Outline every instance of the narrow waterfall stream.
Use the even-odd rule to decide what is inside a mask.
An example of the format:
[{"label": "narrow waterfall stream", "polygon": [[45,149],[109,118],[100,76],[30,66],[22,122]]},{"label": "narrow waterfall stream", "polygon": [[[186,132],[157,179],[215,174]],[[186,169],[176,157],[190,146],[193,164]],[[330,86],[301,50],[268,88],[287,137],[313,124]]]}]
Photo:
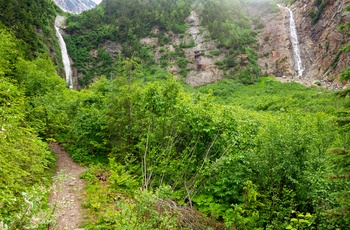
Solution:
[{"label": "narrow waterfall stream", "polygon": [[279,8],[283,8],[287,10],[289,12],[290,18],[290,27],[289,25],[290,33],[290,37],[293,49],[293,55],[294,63],[294,67],[297,73],[298,77],[302,77],[303,75],[304,68],[303,65],[301,58],[299,44],[296,27],[294,17],[294,15],[290,8],[281,6],[282,5],[278,5]]},{"label": "narrow waterfall stream", "polygon": [[64,17],[62,16],[57,16],[55,22],[55,24],[56,34],[58,38],[62,56],[62,61],[64,66],[66,81],[67,84],[70,89],[73,89],[73,80],[72,76],[71,65],[67,50],[65,42],[60,32],[59,28],[64,20]]}]

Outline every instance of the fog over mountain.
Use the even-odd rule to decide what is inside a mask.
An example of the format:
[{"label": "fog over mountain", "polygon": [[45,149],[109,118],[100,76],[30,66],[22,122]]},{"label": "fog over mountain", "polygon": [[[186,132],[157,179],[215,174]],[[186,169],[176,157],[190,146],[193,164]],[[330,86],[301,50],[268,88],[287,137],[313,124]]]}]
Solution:
[{"label": "fog over mountain", "polygon": [[102,1],[100,0],[53,0],[55,3],[57,5],[63,10],[71,13],[78,14],[84,11],[94,8],[98,4]]}]

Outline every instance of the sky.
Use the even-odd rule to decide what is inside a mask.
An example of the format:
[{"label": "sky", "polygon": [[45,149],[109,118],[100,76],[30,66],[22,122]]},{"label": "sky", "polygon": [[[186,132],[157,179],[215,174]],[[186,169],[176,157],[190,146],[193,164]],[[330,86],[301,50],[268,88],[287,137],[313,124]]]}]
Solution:
[{"label": "sky", "polygon": [[96,4],[100,4],[102,0],[93,0]]}]

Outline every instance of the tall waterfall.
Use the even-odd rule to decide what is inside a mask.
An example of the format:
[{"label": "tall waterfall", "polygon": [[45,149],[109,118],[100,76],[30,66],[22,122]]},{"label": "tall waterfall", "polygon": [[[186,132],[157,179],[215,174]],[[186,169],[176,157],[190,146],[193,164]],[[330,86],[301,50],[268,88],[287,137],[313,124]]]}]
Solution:
[{"label": "tall waterfall", "polygon": [[290,8],[281,6],[282,5],[277,5],[281,8],[284,8],[289,12],[290,16],[290,37],[293,49],[293,56],[295,68],[299,77],[302,77],[304,69],[300,54],[299,42],[298,39],[296,27],[294,17],[294,15]]},{"label": "tall waterfall", "polygon": [[61,16],[57,16],[55,22],[55,24],[56,34],[58,38],[62,56],[62,60],[64,67],[65,72],[66,82],[70,89],[73,89],[73,80],[72,76],[71,65],[67,50],[65,42],[60,32],[59,27],[64,19],[65,18]]}]

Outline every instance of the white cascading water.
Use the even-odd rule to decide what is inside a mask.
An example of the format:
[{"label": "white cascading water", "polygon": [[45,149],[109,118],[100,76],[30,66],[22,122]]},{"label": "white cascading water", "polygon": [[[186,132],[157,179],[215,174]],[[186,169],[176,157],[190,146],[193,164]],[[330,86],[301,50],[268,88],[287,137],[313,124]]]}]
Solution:
[{"label": "white cascading water", "polygon": [[303,75],[304,67],[303,69],[303,64],[301,58],[298,39],[296,27],[293,13],[290,8],[281,6],[282,5],[278,5],[279,8],[284,8],[289,12],[290,16],[290,33],[291,41],[293,49],[295,68],[299,77],[302,77]]},{"label": "white cascading water", "polygon": [[61,16],[57,16],[56,19],[55,24],[56,34],[58,38],[61,51],[63,65],[64,65],[65,72],[66,78],[66,82],[69,88],[72,89],[73,89],[73,83],[71,67],[70,61],[67,50],[65,42],[60,32],[59,27],[61,23],[64,19],[65,18]]}]

